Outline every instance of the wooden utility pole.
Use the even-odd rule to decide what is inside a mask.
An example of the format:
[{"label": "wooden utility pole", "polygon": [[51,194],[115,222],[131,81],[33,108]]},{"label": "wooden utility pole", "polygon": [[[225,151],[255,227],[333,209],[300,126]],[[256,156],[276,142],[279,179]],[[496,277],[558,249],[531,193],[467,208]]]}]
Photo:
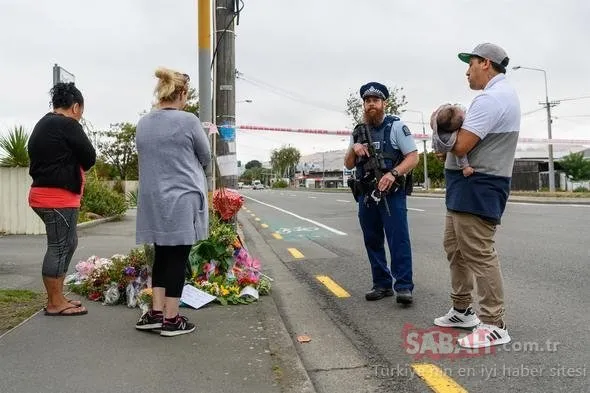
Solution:
[{"label": "wooden utility pole", "polygon": [[216,41],[217,45],[215,49],[216,63],[215,104],[216,112],[215,121],[220,132],[217,136],[216,153],[221,180],[220,186],[237,189],[238,172],[236,150],[235,131],[235,17],[238,11],[235,0],[216,0],[215,19]]}]

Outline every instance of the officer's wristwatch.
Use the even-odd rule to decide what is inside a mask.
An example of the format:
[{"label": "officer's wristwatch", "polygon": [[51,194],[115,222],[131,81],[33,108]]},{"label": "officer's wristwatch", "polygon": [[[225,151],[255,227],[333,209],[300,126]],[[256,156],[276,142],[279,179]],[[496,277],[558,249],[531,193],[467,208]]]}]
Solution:
[{"label": "officer's wristwatch", "polygon": [[401,176],[397,170],[395,169],[394,169],[390,171],[392,175],[396,178],[402,177]]}]

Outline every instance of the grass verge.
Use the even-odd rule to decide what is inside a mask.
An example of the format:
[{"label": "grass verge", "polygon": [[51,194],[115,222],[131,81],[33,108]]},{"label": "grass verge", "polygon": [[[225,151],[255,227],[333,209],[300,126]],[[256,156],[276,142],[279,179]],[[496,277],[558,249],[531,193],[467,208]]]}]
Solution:
[{"label": "grass verge", "polygon": [[44,307],[46,300],[46,294],[26,290],[0,289],[0,335],[16,326]]}]

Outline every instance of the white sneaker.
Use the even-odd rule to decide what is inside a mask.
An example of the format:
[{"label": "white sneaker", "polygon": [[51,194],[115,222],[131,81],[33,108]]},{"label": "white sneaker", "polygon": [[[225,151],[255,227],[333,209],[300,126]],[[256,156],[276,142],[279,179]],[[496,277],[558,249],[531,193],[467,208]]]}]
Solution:
[{"label": "white sneaker", "polygon": [[504,329],[497,327],[498,326],[481,323],[474,329],[472,333],[458,340],[458,344],[462,347],[467,348],[484,348],[509,343],[511,340],[505,325]]},{"label": "white sneaker", "polygon": [[468,307],[464,313],[457,312],[454,308],[451,308],[449,312],[445,315],[434,320],[434,325],[442,327],[465,328],[473,328],[479,325],[481,322],[474,312],[471,307]]}]

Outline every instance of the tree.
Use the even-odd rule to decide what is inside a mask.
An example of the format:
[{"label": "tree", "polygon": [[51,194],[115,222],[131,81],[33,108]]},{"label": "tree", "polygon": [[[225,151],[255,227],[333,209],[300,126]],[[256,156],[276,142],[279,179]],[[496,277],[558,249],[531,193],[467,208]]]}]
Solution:
[{"label": "tree", "polygon": [[274,170],[282,177],[287,177],[288,173],[295,172],[290,170],[295,167],[299,162],[301,155],[297,149],[293,147],[287,147],[283,146],[281,149],[277,149],[273,150],[271,154],[271,158],[270,162]]},{"label": "tree", "polygon": [[185,111],[193,113],[197,116],[199,116],[199,110],[200,106],[199,103],[198,94],[194,88],[189,88],[188,95],[187,103],[183,109]]},{"label": "tree", "polygon": [[571,153],[561,159],[560,164],[568,176],[572,176],[572,180],[577,181],[590,179],[590,160],[586,160],[584,157],[584,152],[580,152],[578,153]]},{"label": "tree", "polygon": [[135,143],[136,130],[136,126],[130,123],[118,123],[111,125],[110,129],[106,131],[98,131],[96,137],[99,154],[101,159],[114,167],[117,175],[122,180],[138,180],[138,160],[137,151]]},{"label": "tree", "polygon": [[251,183],[254,180],[259,180],[262,178],[264,171],[265,170],[261,167],[251,167],[253,168],[246,169],[242,175],[240,177],[240,181],[247,183]]},{"label": "tree", "polygon": [[245,169],[247,170],[253,168],[262,168],[262,164],[260,161],[256,160],[252,160],[245,164]]},{"label": "tree", "polygon": [[4,156],[0,160],[0,166],[5,167],[28,167],[30,163],[27,147],[28,141],[30,135],[26,132],[23,126],[15,126],[9,133],[7,136],[0,137],[0,151],[4,151]]},{"label": "tree", "polygon": [[[444,163],[440,162],[436,157],[434,152],[428,152],[427,155],[428,175],[434,187],[441,186],[444,184]],[[419,156],[419,162],[413,171],[413,176],[414,182],[419,183],[424,183],[424,179],[423,164],[424,155],[422,152]]]},{"label": "tree", "polygon": [[[403,93],[403,87],[400,88],[396,87],[388,87],[389,93],[390,93],[389,97],[385,102],[385,113],[388,114],[399,115],[402,111],[403,106],[407,105],[406,97]],[[363,101],[359,96],[358,92],[351,92],[346,102],[346,114],[350,117],[353,127],[363,122]]]}]

